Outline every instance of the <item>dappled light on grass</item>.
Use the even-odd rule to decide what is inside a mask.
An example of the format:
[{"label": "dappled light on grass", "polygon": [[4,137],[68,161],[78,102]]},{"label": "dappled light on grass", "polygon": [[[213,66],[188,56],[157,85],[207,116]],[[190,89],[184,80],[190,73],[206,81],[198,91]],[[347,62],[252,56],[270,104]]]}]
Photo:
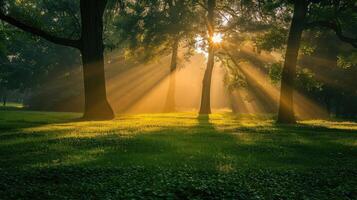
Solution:
[{"label": "dappled light on grass", "polygon": [[[107,197],[128,197],[126,191],[133,191],[138,196],[158,195],[165,191],[171,192],[178,196],[206,196],[206,192],[228,196],[231,190],[241,195],[250,196],[256,193],[251,188],[261,191],[281,190],[294,192],[287,192],[288,197],[296,197],[296,191],[313,188],[320,191],[322,185],[327,181],[333,185],[323,189],[330,195],[341,196],[340,192],[336,190],[334,185],[346,184],[345,189],[355,185],[350,177],[355,175],[356,158],[356,122],[308,121],[301,121],[298,125],[284,126],[275,124],[272,117],[268,115],[238,115],[230,113],[219,113],[199,116],[193,113],[122,115],[111,121],[78,121],[79,114],[32,112],[0,112],[0,178],[0,182],[6,190],[1,192],[13,196],[13,189],[26,194],[30,185],[30,193],[38,193],[48,197],[58,196],[65,197],[79,192],[88,193],[88,188]],[[332,125],[343,124],[337,129]]]},{"label": "dappled light on grass", "polygon": [[[21,119],[14,113],[11,118],[4,118],[3,113],[0,117],[0,123],[8,123],[12,121],[12,125],[3,128],[0,137],[0,155],[3,162],[3,167],[36,168],[59,166],[110,166],[122,167],[133,166],[179,168],[186,167],[226,172],[248,168],[291,168],[306,169],[314,166],[327,167],[342,166],[347,167],[356,164],[353,158],[348,160],[355,150],[350,147],[355,145],[357,122],[342,122],[346,127],[331,127],[331,124],[337,124],[337,122],[322,121],[303,121],[297,126],[277,126],[271,117],[264,115],[236,115],[228,113],[218,113],[208,116],[198,116],[194,113],[120,115],[114,121],[84,122],[74,122],[70,120],[76,118],[76,114],[65,114],[24,112]],[[51,115],[55,120],[47,122],[42,120]],[[332,155],[340,155],[341,152],[345,158],[341,160],[337,157],[328,157]]]},{"label": "dappled light on grass", "polygon": [[356,122],[350,121],[337,121],[319,120],[307,120],[300,123],[312,126],[321,126],[332,129],[349,130],[357,130]]}]

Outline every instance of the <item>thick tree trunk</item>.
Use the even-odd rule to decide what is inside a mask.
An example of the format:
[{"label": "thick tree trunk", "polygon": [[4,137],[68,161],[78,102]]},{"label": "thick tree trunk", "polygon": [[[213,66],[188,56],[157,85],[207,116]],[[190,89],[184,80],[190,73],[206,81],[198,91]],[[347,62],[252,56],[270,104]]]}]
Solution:
[{"label": "thick tree trunk", "polygon": [[211,114],[210,96],[211,86],[211,82],[214,64],[214,50],[211,46],[209,49],[209,52],[207,66],[204,76],[202,86],[203,87],[202,89],[201,104],[199,114]]},{"label": "thick tree trunk", "polygon": [[175,40],[172,47],[172,54],[170,67],[169,88],[168,90],[166,102],[164,108],[164,112],[175,112],[175,93],[176,73],[177,63],[178,51],[179,39],[175,39]]},{"label": "thick tree trunk", "polygon": [[209,37],[208,40],[209,45],[208,56],[207,67],[204,76],[202,84],[202,88],[201,103],[200,107],[199,114],[211,114],[210,96],[212,75],[214,64],[214,45],[212,39],[212,38],[214,34],[214,11],[216,3],[215,0],[208,0],[207,4],[208,6],[207,24]]},{"label": "thick tree trunk", "polygon": [[83,70],[85,101],[84,115],[83,118],[88,119],[99,120],[112,119],[114,115],[113,111],[107,100],[105,81],[104,61],[103,50],[104,50],[103,43],[103,13],[105,8],[106,2],[105,0],[81,0],[82,35],[81,42],[82,40],[81,49]]},{"label": "thick tree trunk", "polygon": [[287,48],[285,57],[285,61],[282,74],[281,87],[280,100],[278,118],[277,122],[287,124],[296,123],[294,112],[293,94],[294,92],[294,83],[296,75],[296,68],[301,39],[304,28],[305,18],[306,20],[307,6],[308,4],[306,0],[295,0],[294,9],[293,19],[292,20],[287,44]]}]

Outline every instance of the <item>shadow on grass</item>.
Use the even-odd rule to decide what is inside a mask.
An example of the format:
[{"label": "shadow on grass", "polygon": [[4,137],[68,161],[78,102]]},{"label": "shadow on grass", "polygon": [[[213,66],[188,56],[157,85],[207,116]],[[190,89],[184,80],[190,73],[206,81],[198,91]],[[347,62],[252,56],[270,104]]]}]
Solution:
[{"label": "shadow on grass", "polygon": [[[60,113],[62,114],[56,113],[47,112],[29,111],[23,111],[25,110],[17,111],[10,111],[0,111],[0,130],[2,133],[11,132],[21,132],[21,130],[28,128],[33,128],[51,124],[66,123],[79,122],[81,119],[81,115],[77,113]],[[0,132],[0,137],[2,135]]]},{"label": "shadow on grass", "polygon": [[[239,169],[265,168],[276,169],[287,169],[336,168],[341,167],[350,168],[357,164],[355,157],[357,151],[353,144],[357,137],[355,132],[347,130],[331,130],[326,128],[306,125],[284,126],[272,124],[268,126],[259,125],[251,127],[239,126],[233,129],[222,129],[216,124],[215,119],[211,119],[207,116],[202,115],[197,117],[195,125],[182,126],[176,123],[164,126],[160,124],[155,126],[151,123],[134,126],[137,120],[123,118],[119,121],[105,122],[91,122],[59,123],[37,128],[24,131],[24,128],[18,128],[16,132],[0,135],[0,156],[3,168],[36,168],[62,166],[111,167],[120,167],[141,166],[147,168],[156,168],[175,169],[186,168],[224,172],[230,172]],[[161,122],[163,118],[159,117],[152,120]],[[125,125],[128,121],[134,124],[129,126]],[[190,115],[186,120],[195,120]],[[124,125],[113,126],[117,123]]]},{"label": "shadow on grass", "polygon": [[[238,120],[229,118],[222,122],[221,117],[197,116],[173,116],[171,120],[164,116],[158,115],[147,120],[144,116],[134,116],[122,117],[117,120],[105,122],[66,122],[66,121],[42,123],[47,116],[36,116],[32,127],[25,124],[14,132],[0,133],[0,195],[10,199],[32,198],[68,198],[129,199],[138,197],[185,199],[195,198],[210,199],[249,199],[253,196],[263,199],[298,199],[303,196],[318,199],[327,199],[333,196],[337,199],[356,196],[352,189],[355,184],[356,167],[357,163],[355,157],[357,150],[353,145],[357,138],[353,131],[306,125],[282,126],[258,120],[255,126],[242,123]],[[225,127],[225,123],[232,123],[231,127]],[[19,118],[14,116],[15,121]],[[17,121],[20,124],[25,122]]]},{"label": "shadow on grass", "polygon": [[203,128],[204,130],[213,131],[215,130],[214,125],[211,123],[210,123],[209,119],[210,121],[209,115],[198,115],[197,119],[198,123],[198,128]]}]

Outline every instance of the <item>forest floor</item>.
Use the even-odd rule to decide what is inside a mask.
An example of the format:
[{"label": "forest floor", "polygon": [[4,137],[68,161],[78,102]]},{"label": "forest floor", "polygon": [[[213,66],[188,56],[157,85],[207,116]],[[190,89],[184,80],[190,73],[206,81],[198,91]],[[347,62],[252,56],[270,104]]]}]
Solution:
[{"label": "forest floor", "polygon": [[111,121],[91,122],[78,121],[79,114],[20,111],[0,111],[0,199],[357,199],[357,122],[316,120],[310,121],[300,121],[298,125],[284,126],[276,125],[271,117],[263,116],[235,115],[228,113],[212,114],[209,118],[192,113],[160,114],[122,115]]}]

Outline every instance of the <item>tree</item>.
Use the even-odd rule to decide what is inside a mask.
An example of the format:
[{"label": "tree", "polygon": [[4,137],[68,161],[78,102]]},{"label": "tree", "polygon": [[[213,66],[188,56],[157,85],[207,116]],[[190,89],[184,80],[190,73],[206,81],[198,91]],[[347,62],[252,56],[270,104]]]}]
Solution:
[{"label": "tree", "polygon": [[175,104],[176,106],[175,98],[176,76],[177,67],[178,63],[178,57],[179,45],[181,41],[185,38],[190,38],[194,26],[195,20],[191,20],[194,16],[195,4],[189,1],[185,2],[187,1],[168,0],[169,25],[168,29],[172,29],[168,32],[172,37],[169,43],[172,47],[171,54],[170,71],[169,82],[169,86],[165,103],[164,108],[164,112],[172,112],[176,111]]},{"label": "tree", "polygon": [[207,3],[207,17],[206,22],[208,33],[208,58],[207,65],[204,76],[202,84],[202,88],[201,103],[200,107],[199,114],[210,114],[211,112],[210,95],[211,86],[211,82],[214,64],[214,52],[215,54],[213,38],[215,29],[215,13],[216,1],[214,0],[208,0]]},{"label": "tree", "polygon": [[[81,70],[79,70],[81,62],[79,52],[75,49],[53,44],[18,29],[10,25],[4,24],[1,30],[5,39],[4,45],[6,49],[3,56],[7,59],[0,66],[1,71],[0,76],[7,81],[1,83],[1,86],[5,87],[12,99],[23,103],[26,108],[32,109],[34,108],[42,110],[49,107],[45,105],[60,101],[63,93],[82,94],[82,85]],[[57,85],[54,87],[53,96],[48,95],[46,96],[40,94],[49,93],[49,88],[56,79],[63,77],[67,79],[73,76],[77,76],[78,84],[69,81],[65,82],[57,82]],[[35,99],[38,99],[39,104],[36,106],[34,105]],[[61,88],[69,84],[73,84],[65,89]],[[80,113],[84,110],[76,105]],[[76,74],[73,73],[78,70],[79,72]]]},{"label": "tree", "polygon": [[[304,29],[311,27],[324,27],[333,30],[342,41],[349,43],[354,46],[357,46],[357,40],[344,35],[341,26],[339,22],[340,14],[345,12],[354,13],[350,10],[357,7],[352,1],[320,1],[294,0],[294,11],[289,33],[284,65],[282,74],[281,87],[279,110],[277,123],[296,123],[294,112],[293,94],[294,88],[294,83],[296,75],[296,68],[301,39]],[[306,24],[308,9],[311,13],[309,17],[311,21]],[[322,15],[324,19],[316,19],[316,15],[318,16]],[[316,3],[314,5],[309,8],[310,3]],[[327,16],[321,14],[325,13],[328,12]]]},{"label": "tree", "polygon": [[297,79],[296,90],[307,95],[325,107],[330,116],[341,117],[354,117],[357,113],[357,85],[354,84],[357,71],[357,58],[356,49],[338,39],[336,35],[333,31],[316,29],[307,31],[304,37],[304,40],[308,41],[314,49],[314,51],[307,55],[302,55],[298,64],[301,67],[306,71],[308,70],[312,73],[313,77],[307,77],[303,80],[301,80],[301,74],[297,73]]},{"label": "tree", "polygon": [[291,24],[288,38],[284,65],[282,73],[280,99],[277,123],[295,123],[296,119],[295,118],[293,107],[293,98],[294,84],[296,73],[296,69],[297,59],[301,41],[302,34],[304,29],[304,23],[306,18],[308,2],[305,0],[294,1],[294,9],[293,18]]},{"label": "tree", "polygon": [[103,53],[104,49],[103,40],[103,16],[108,0],[80,0],[81,33],[79,38],[75,39],[56,36],[43,29],[36,27],[34,22],[31,24],[25,23],[14,16],[11,16],[11,10],[8,8],[9,2],[6,3],[2,2],[2,8],[0,14],[0,19],[24,31],[40,37],[53,43],[78,49],[81,53],[82,57],[84,83],[85,99],[85,106],[83,118],[86,119],[112,119],[114,115],[113,111],[107,100],[106,93],[104,67],[104,57]]},{"label": "tree", "polygon": [[164,108],[164,112],[171,112],[175,111],[175,95],[176,79],[175,81],[177,66],[178,51],[179,45],[179,38],[178,38],[174,40],[172,47],[172,53],[171,58],[170,69],[169,86],[166,100]]},{"label": "tree", "polygon": [[[159,56],[167,55],[171,54],[169,81],[169,86],[163,112],[175,112],[175,87],[176,83],[175,79],[178,62],[178,55],[180,44],[188,43],[193,37],[193,33],[198,30],[194,28],[197,23],[197,18],[195,13],[196,9],[196,5],[195,1],[185,0],[156,0],[154,1],[136,1],[125,3],[128,8],[128,12],[122,12],[117,23],[119,34],[122,38],[122,46],[132,54],[138,57],[144,57],[144,62],[150,61]],[[190,50],[190,43],[188,47]]]},{"label": "tree", "polygon": [[304,31],[310,29],[324,30],[325,29],[334,31],[340,40],[355,46],[357,39],[352,37],[356,30],[356,17],[353,13],[356,8],[354,1],[342,0],[329,0],[325,1],[317,0],[278,0],[276,1],[260,1],[259,6],[264,18],[257,21],[266,21],[265,23],[278,30],[284,30],[287,25],[287,19],[289,19],[292,10],[292,19],[290,23],[287,40],[281,39],[286,37],[280,35],[285,31],[269,31],[265,40],[270,40],[262,42],[259,46],[270,50],[280,46],[277,48],[286,48],[285,57],[282,73],[281,82],[281,91],[277,123],[296,123],[294,112],[294,102],[293,97],[295,87],[298,58]]},{"label": "tree", "polygon": [[5,71],[4,68],[7,68],[8,64],[8,60],[6,54],[7,48],[6,50],[5,41],[5,35],[1,31],[0,38],[0,78],[0,97],[1,97],[3,102],[3,106],[6,106],[7,93],[7,89],[9,77],[6,69]]}]

